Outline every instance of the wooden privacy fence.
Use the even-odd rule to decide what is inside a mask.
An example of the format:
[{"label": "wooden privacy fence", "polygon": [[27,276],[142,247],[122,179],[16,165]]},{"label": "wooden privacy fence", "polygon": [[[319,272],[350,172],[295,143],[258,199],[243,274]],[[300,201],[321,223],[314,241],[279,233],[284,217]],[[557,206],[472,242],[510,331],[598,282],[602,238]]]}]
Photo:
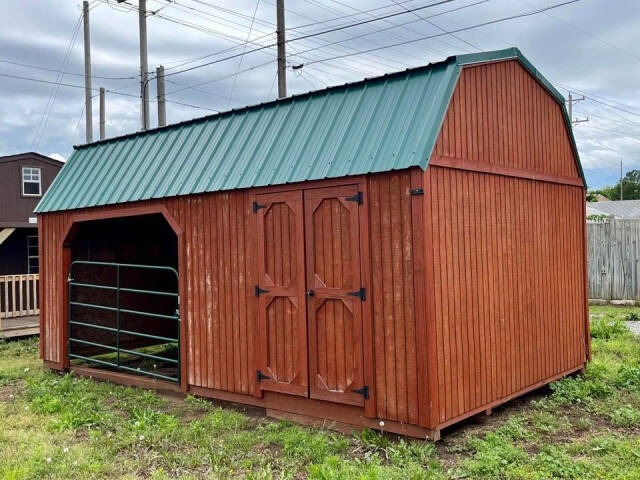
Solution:
[{"label": "wooden privacy fence", "polygon": [[12,275],[0,276],[0,319],[25,316],[38,315],[39,311],[38,292],[39,294],[39,274],[25,274],[21,275]]},{"label": "wooden privacy fence", "polygon": [[588,275],[589,279],[589,297],[593,299],[620,300],[640,300],[640,220],[609,219],[603,222],[587,222]]}]

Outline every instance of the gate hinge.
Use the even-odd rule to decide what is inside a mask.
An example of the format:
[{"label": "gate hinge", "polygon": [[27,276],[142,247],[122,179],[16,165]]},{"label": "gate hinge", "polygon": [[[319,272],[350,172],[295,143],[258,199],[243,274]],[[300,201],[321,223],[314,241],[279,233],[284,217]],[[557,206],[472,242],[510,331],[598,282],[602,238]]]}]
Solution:
[{"label": "gate hinge", "polygon": [[263,293],[267,293],[270,291],[268,290],[262,289],[257,285],[255,285],[255,296],[258,297]]},{"label": "gate hinge", "polygon": [[357,194],[351,197],[348,197],[344,200],[349,201],[357,202],[359,205],[363,204],[363,195],[361,191],[358,191]]},{"label": "gate hinge", "polygon": [[261,382],[263,380],[269,380],[272,378],[268,376],[263,374],[260,370],[257,370],[257,382]]},{"label": "gate hinge", "polygon": [[369,399],[369,387],[368,385],[364,385],[361,389],[356,389],[352,390],[353,393],[357,393],[362,395],[365,399]]},{"label": "gate hinge", "polygon": [[358,297],[362,300],[360,301],[365,301],[366,299],[366,291],[365,287],[361,287],[358,291],[353,292],[349,292],[347,295],[351,296]]},{"label": "gate hinge", "polygon": [[253,213],[257,213],[259,209],[266,208],[266,205],[261,205],[256,202],[258,201],[254,201],[253,204]]},{"label": "gate hinge", "polygon": [[422,195],[424,194],[424,190],[421,188],[415,188],[417,189],[412,189],[410,192],[411,195]]}]

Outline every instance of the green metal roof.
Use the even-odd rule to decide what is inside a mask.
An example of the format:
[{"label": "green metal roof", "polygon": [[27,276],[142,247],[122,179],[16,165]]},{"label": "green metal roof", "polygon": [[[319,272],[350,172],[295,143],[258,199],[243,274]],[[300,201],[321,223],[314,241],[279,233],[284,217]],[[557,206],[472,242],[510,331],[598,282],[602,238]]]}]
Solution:
[{"label": "green metal roof", "polygon": [[463,65],[517,57],[548,89],[564,106],[564,99],[526,60],[516,48],[498,51],[450,57],[445,61],[396,73],[196,119],[160,128],[75,147],[73,153],[37,207],[38,213],[200,193],[288,183],[402,169],[414,166],[426,167]]}]

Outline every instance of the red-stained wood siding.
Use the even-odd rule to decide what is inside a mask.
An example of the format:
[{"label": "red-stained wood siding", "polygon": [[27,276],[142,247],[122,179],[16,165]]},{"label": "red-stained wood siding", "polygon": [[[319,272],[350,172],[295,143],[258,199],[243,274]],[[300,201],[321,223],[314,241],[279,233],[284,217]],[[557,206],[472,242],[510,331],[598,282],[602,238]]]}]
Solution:
[{"label": "red-stained wood siding", "polygon": [[515,60],[465,67],[462,71],[447,112],[433,155],[466,159],[488,164],[529,170],[558,176],[579,177],[578,170],[561,107],[553,97]]},{"label": "red-stained wood siding", "polygon": [[373,317],[377,416],[382,418],[418,424],[420,413],[418,391],[420,376],[426,376],[426,370],[418,371],[418,348],[426,343],[417,337],[418,322],[425,319],[415,310],[413,229],[412,218],[411,175],[410,170],[371,177],[369,181],[370,207],[369,205],[372,280],[370,300],[373,307]]},{"label": "red-stained wood siding", "polygon": [[42,242],[42,273],[43,333],[41,341],[43,359],[55,363],[64,362],[60,348],[63,329],[64,296],[66,284],[63,280],[62,240],[71,214],[111,212],[133,207],[164,205],[183,229],[184,260],[179,272],[184,281],[185,291],[181,298],[183,318],[189,334],[186,341],[187,378],[190,385],[219,389],[239,393],[250,393],[255,377],[252,336],[256,327],[251,285],[248,280],[252,263],[250,244],[251,232],[249,222],[253,214],[244,192],[223,192],[223,193],[184,197],[65,212],[40,215]]},{"label": "red-stained wood siding", "polygon": [[62,238],[69,216],[67,211],[53,215],[41,215],[39,219],[40,253],[40,292],[41,344],[40,348],[42,359],[57,363],[62,361],[62,353],[59,348],[62,332],[60,328],[63,313],[62,306],[65,284],[59,281],[63,275],[63,267],[61,246]]},{"label": "red-stained wood siding", "polygon": [[578,187],[430,166],[425,177],[426,188],[430,193],[427,213],[431,219],[432,251],[426,253],[433,255],[433,283],[429,286],[427,296],[434,304],[434,317],[430,320],[436,332],[438,397],[438,423],[444,422],[508,396],[529,386],[585,364],[585,300],[583,258],[583,216],[584,189]]},{"label": "red-stained wood siding", "polygon": [[434,333],[431,347],[435,352],[433,382],[431,426],[446,424],[585,364],[586,291],[584,285],[584,191],[560,105],[517,61],[506,61],[464,68],[450,104],[430,164],[424,175],[425,202],[426,308],[430,332]]},{"label": "red-stained wood siding", "polygon": [[[185,283],[181,301],[187,327],[186,350],[187,378],[189,385],[248,394],[253,392],[258,344],[255,339],[258,326],[254,289],[257,261],[254,257],[256,218],[249,200],[250,192],[224,192],[41,215],[43,242],[43,297],[45,308],[43,331],[43,359],[57,363],[64,362],[59,348],[62,332],[63,293],[67,286],[61,282],[62,261],[60,257],[61,242],[71,214],[114,212],[131,207],[164,205],[182,229],[184,257],[180,273]],[[365,220],[372,223],[373,232],[369,235],[359,234],[363,270],[343,278],[345,291],[357,290],[359,281],[367,288],[367,299],[362,308],[372,310],[373,316],[362,314],[362,332],[357,331],[357,355],[360,359],[369,341],[365,334],[375,336],[374,359],[360,366],[355,362],[353,373],[346,372],[338,387],[361,388],[362,379],[374,379],[379,383],[370,385],[372,398],[376,398],[377,411],[371,412],[382,418],[417,424],[419,415],[416,325],[418,321],[414,295],[412,206],[410,170],[368,177],[365,204],[359,207],[361,220],[351,219],[348,228],[368,232]],[[375,367],[375,373],[369,375],[366,369]],[[350,209],[357,206],[354,202],[346,202]],[[339,240],[340,248],[346,248],[346,242]],[[367,269],[370,257],[374,263]],[[369,270],[376,273],[369,277]]]}]

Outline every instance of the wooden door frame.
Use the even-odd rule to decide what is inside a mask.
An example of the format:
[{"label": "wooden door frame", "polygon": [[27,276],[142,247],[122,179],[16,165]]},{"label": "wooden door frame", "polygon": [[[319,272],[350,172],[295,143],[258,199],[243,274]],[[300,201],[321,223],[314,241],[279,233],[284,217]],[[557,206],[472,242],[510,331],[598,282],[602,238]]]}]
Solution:
[{"label": "wooden door frame", "polygon": [[89,221],[155,214],[161,214],[176,236],[178,256],[178,283],[180,323],[180,364],[181,390],[186,392],[188,388],[188,364],[187,345],[189,341],[186,317],[187,310],[186,302],[190,300],[186,298],[187,287],[186,283],[187,275],[184,230],[163,203],[146,206],[138,206],[72,214],[68,220],[60,240],[61,264],[59,280],[63,296],[62,303],[59,307],[61,317],[59,341],[60,363],[63,369],[69,369],[70,365],[68,354],[68,317],[69,313],[67,279],[69,275],[71,260],[71,244],[78,231],[80,224]]},{"label": "wooden door frame", "polygon": [[[349,177],[342,177],[334,179],[326,179],[282,185],[255,188],[248,191],[247,199],[250,206],[254,203],[258,194],[283,192],[295,190],[304,190],[349,185],[357,185],[362,194],[363,201],[359,217],[361,240],[360,244],[361,280],[362,285],[370,291],[372,283],[371,274],[371,250],[368,175],[360,175]],[[374,336],[372,302],[368,300],[362,304],[362,318],[363,326],[362,330],[363,344],[363,375],[365,384],[370,386],[369,397],[364,404],[364,416],[376,419],[375,359],[374,348]],[[257,266],[257,254],[252,254],[251,284],[255,283],[258,277]],[[254,397],[262,397],[262,391],[256,378],[252,378],[251,392]],[[257,252],[258,245],[257,236],[254,235],[251,243],[253,252]],[[258,322],[256,321],[253,332],[254,339],[259,340]],[[254,355],[253,362],[254,370],[259,368],[259,355]],[[254,295],[251,301],[255,312],[259,311],[257,299]],[[255,231],[257,231],[257,215],[254,215],[250,223]]]}]

